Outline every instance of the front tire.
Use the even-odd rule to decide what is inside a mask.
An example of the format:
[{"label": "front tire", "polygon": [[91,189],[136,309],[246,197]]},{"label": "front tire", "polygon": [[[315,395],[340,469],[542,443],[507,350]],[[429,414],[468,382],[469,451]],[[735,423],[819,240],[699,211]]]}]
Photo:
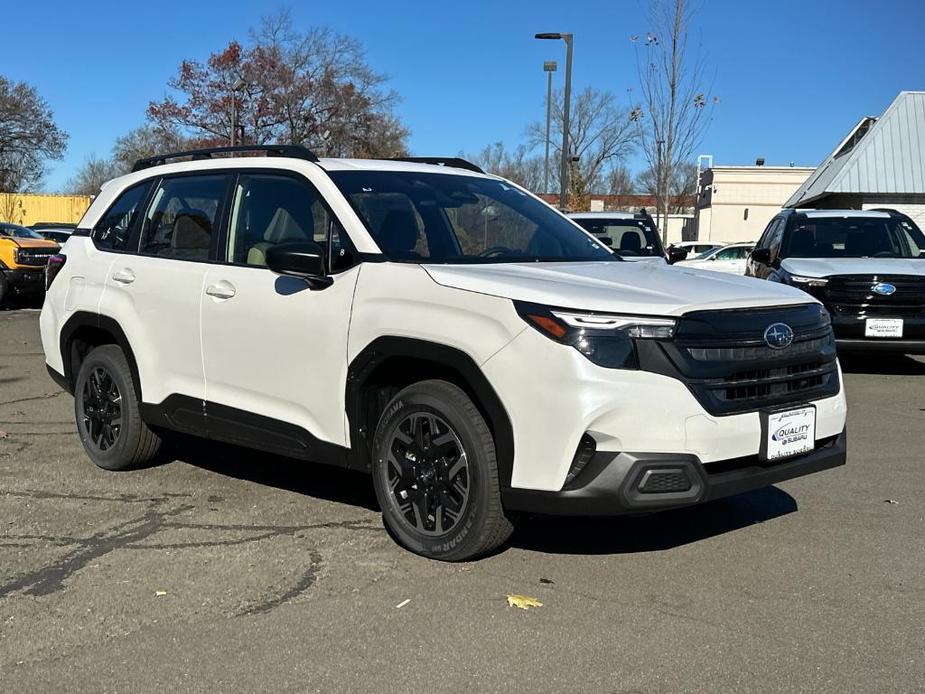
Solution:
[{"label": "front tire", "polygon": [[469,560],[485,554],[500,546],[511,534],[513,527],[502,507],[494,441],[482,414],[462,389],[448,382],[432,380],[414,384],[399,392],[386,407],[379,421],[374,441],[372,467],[375,490],[386,525],[400,544],[420,555],[446,561]]},{"label": "front tire", "polygon": [[129,469],[146,464],[154,458],[161,446],[162,439],[149,428],[141,418],[139,402],[128,363],[121,349],[115,345],[103,345],[92,350],[82,362],[75,386],[75,410],[78,432],[87,455],[99,467],[112,471]]}]

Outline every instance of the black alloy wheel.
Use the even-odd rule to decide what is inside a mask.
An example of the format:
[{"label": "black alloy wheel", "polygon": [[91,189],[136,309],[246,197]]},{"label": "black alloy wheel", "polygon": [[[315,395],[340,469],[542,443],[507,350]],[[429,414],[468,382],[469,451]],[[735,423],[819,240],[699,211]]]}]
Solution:
[{"label": "black alloy wheel", "polygon": [[418,532],[425,535],[438,536],[450,531],[458,524],[463,515],[469,500],[470,476],[467,454],[458,435],[444,419],[430,412],[416,412],[405,417],[394,429],[389,447],[387,475],[390,499],[406,522]]},{"label": "black alloy wheel", "polygon": [[480,410],[464,390],[454,383],[435,379],[413,383],[396,394],[382,411],[373,441],[371,465],[374,485],[386,527],[401,545],[423,556],[446,561],[463,561],[483,556],[503,544],[513,530],[512,522],[503,509],[495,447],[492,434]]},{"label": "black alloy wheel", "polygon": [[88,443],[101,452],[112,449],[119,437],[122,427],[122,395],[115,381],[105,368],[98,366],[91,371],[84,383],[80,397],[80,424],[87,438]]},{"label": "black alloy wheel", "polygon": [[120,347],[110,343],[92,349],[81,362],[74,386],[74,407],[78,432],[86,453],[97,466],[107,470],[126,470],[153,462],[161,446],[162,437],[146,425],[141,415],[140,400],[129,363]]}]

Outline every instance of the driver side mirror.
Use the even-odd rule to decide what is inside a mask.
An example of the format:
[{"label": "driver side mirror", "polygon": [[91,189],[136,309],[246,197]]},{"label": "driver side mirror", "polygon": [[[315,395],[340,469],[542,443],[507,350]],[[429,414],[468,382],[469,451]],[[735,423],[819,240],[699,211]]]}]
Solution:
[{"label": "driver side mirror", "polygon": [[770,248],[756,248],[751,252],[750,256],[753,261],[759,263],[766,265],[769,265],[771,260]]},{"label": "driver side mirror", "polygon": [[688,250],[681,248],[669,248],[667,252],[667,259],[669,264],[673,264],[686,259],[688,255]]},{"label": "driver side mirror", "polygon": [[323,288],[331,285],[334,281],[325,273],[324,252],[320,245],[312,241],[300,241],[283,243],[270,247],[266,252],[266,264],[271,271],[277,274],[304,279],[313,288]]}]

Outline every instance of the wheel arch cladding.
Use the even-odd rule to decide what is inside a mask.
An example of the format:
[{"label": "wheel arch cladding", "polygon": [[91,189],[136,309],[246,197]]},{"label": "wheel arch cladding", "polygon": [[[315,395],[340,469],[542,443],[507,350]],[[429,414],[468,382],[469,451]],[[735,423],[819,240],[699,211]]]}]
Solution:
[{"label": "wheel arch cladding", "polygon": [[142,400],[142,392],[137,364],[129,342],[119,323],[108,316],[86,312],[76,312],[69,318],[61,329],[59,341],[65,378],[71,393],[73,393],[81,363],[93,348],[107,344],[113,344],[120,347],[130,367],[133,384],[140,401]]},{"label": "wheel arch cladding", "polygon": [[380,337],[373,341],[354,358],[349,365],[346,386],[346,405],[355,467],[369,471],[371,453],[370,446],[380,414],[394,394],[412,383],[437,378],[456,384],[466,392],[485,419],[495,441],[500,487],[510,487],[514,456],[514,438],[509,416],[493,387],[472,357],[462,350],[447,345],[414,338],[396,337]]}]

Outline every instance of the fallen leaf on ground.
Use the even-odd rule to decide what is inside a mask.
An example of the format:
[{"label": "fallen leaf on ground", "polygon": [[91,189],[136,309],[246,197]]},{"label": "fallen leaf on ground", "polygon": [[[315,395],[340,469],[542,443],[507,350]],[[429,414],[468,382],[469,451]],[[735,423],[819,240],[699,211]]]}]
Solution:
[{"label": "fallen leaf on ground", "polygon": [[9,437],[9,435],[7,432],[0,430],[0,439],[5,439]]},{"label": "fallen leaf on ground", "polygon": [[900,503],[896,500],[892,499],[887,499],[883,502],[890,504],[896,504]]},{"label": "fallen leaf on ground", "polygon": [[506,596],[509,607],[517,607],[526,610],[532,607],[542,607],[543,603],[536,598],[520,595],[510,594]]},{"label": "fallen leaf on ground", "polygon": [[155,593],[155,597],[158,597],[167,595],[167,591],[163,590],[156,590]]}]

